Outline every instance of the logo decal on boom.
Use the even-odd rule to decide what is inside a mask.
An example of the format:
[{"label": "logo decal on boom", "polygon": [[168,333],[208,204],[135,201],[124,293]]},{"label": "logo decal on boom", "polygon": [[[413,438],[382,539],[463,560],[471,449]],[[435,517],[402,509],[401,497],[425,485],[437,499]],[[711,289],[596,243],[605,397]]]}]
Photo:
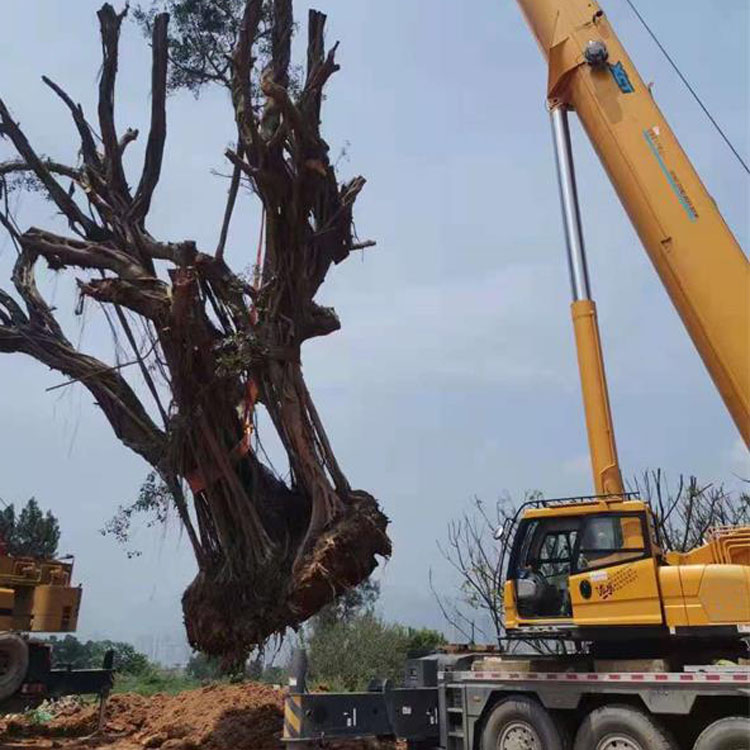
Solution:
[{"label": "logo decal on boom", "polygon": [[623,93],[627,94],[634,93],[635,89],[629,78],[629,77],[622,62],[619,62],[613,65],[610,63],[609,68],[611,73],[615,81]]}]

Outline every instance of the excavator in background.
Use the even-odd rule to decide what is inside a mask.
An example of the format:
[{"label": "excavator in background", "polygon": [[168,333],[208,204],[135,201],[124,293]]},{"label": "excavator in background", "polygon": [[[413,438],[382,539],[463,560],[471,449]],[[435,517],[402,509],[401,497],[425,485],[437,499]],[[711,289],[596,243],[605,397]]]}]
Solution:
[{"label": "excavator in background", "polygon": [[[619,466],[596,310],[589,281],[568,119],[570,110],[578,115],[655,268],[746,444],[750,443],[750,265],[597,2],[586,0],[517,0],[548,63],[547,98],[552,127],[572,294],[572,314],[595,491],[593,496],[529,502],[496,535],[510,548],[503,586],[507,639],[526,642],[511,654],[466,647],[409,662],[405,688],[380,685],[368,693],[345,695],[306,693],[304,657],[299,653],[285,709],[285,741],[289,749],[319,738],[389,735],[406,739],[410,747],[455,750],[565,750],[575,736],[574,750],[750,750],[750,672],[747,639],[750,634],[750,527],[711,529],[700,547],[683,553],[664,550],[649,503],[625,491]],[[528,645],[541,638],[553,654],[538,657]]]},{"label": "excavator in background", "polygon": [[38,633],[70,633],[76,631],[82,592],[81,586],[72,586],[73,563],[69,560],[52,560],[13,556],[0,544],[0,711],[8,712],[31,706],[46,698],[70,694],[97,694],[104,699],[112,686],[113,655],[108,653],[101,669],[74,670],[66,667],[52,669],[52,645],[30,635]]}]

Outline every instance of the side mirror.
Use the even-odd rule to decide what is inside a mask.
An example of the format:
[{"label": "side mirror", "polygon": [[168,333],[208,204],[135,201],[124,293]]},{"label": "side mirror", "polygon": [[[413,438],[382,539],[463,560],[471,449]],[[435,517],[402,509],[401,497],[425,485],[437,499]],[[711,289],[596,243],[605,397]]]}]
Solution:
[{"label": "side mirror", "polygon": [[510,519],[506,519],[501,526],[496,529],[494,533],[494,538],[496,541],[500,541],[506,537],[510,526],[511,521]]}]

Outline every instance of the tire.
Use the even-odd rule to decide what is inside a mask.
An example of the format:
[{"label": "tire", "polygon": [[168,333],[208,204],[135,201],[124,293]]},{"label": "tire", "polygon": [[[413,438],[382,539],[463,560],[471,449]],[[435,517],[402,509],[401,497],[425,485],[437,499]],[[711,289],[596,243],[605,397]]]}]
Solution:
[{"label": "tire", "polygon": [[10,633],[0,633],[0,701],[10,697],[18,690],[26,677],[29,661],[28,645],[24,639],[17,635]]},{"label": "tire", "polygon": [[716,721],[703,731],[696,741],[693,750],[750,750],[750,719],[743,717],[728,717]]},{"label": "tire", "polygon": [[[481,741],[481,750],[505,750],[518,747],[527,747],[531,750],[566,750],[569,746],[566,735],[551,716],[539,703],[521,695],[503,700],[494,707],[483,729]],[[527,744],[519,744],[525,740]]]},{"label": "tire", "polygon": [[574,750],[657,750],[679,750],[678,746],[671,736],[649,716],[643,712],[630,706],[606,706],[592,711],[583,721],[576,735]]}]

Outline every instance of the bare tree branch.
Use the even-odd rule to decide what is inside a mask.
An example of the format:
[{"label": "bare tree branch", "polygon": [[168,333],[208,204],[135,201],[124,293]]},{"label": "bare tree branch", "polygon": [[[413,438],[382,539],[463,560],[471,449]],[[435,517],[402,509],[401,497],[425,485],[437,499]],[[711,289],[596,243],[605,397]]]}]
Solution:
[{"label": "bare tree branch", "polygon": [[115,87],[118,65],[118,56],[119,38],[122,21],[128,10],[127,4],[122,13],[117,14],[109,3],[105,3],[97,13],[99,19],[102,45],[103,61],[99,87],[98,113],[102,140],[104,145],[107,180],[117,197],[126,204],[130,204],[131,198],[124,171],[114,118]]},{"label": "bare tree branch", "polygon": [[167,31],[169,16],[166,12],[157,15],[154,21],[152,43],[153,55],[152,78],[152,102],[151,123],[142,175],[131,210],[131,214],[136,222],[142,222],[149,210],[153,193],[159,181],[166,138],[166,102],[168,50],[167,41]]},{"label": "bare tree branch", "polygon": [[246,155],[255,166],[259,166],[265,149],[258,135],[253,108],[251,86],[251,71],[253,64],[252,49],[262,15],[263,7],[262,0],[246,0],[240,31],[232,62],[231,90],[236,122]]},{"label": "bare tree branch", "polygon": [[153,278],[148,272],[127,253],[114,246],[66,238],[44,230],[32,227],[21,236],[21,244],[30,251],[43,256],[52,268],[59,269],[69,266],[75,266],[80,268],[108,270],[130,280],[149,280]]},{"label": "bare tree branch", "polygon": [[68,94],[58,85],[46,76],[42,76],[43,82],[53,90],[67,106],[70,111],[81,139],[81,150],[85,163],[88,167],[96,172],[101,172],[102,165],[97,151],[96,146],[90,127],[85,119],[82,108],[80,104],[75,104]]},{"label": "bare tree branch", "polygon": [[238,137],[236,156],[238,163],[234,163],[223,219],[215,255],[217,259],[223,259],[224,252],[228,236],[229,229],[239,189],[240,179],[242,172],[242,142],[239,136]]},{"label": "bare tree branch", "polygon": [[103,278],[85,282],[79,281],[78,285],[81,293],[99,301],[125,307],[155,322],[164,322],[169,313],[169,296],[168,285],[160,280],[155,278],[130,280],[123,278]]},{"label": "bare tree branch", "polygon": [[139,134],[139,130],[132,128],[128,128],[119,141],[119,147],[121,155],[122,155],[129,144],[133,142],[138,138]]},{"label": "bare tree branch", "polygon": [[0,293],[0,302],[11,314],[11,326],[0,326],[0,352],[15,352],[27,354],[51,368],[82,382],[93,395],[120,440],[154,466],[160,466],[165,454],[165,436],[151,420],[136,395],[121,375],[96,358],[76,351],[64,335],[51,310],[37,289],[33,271],[34,257],[25,251],[17,260],[13,276],[14,285],[28,307],[28,318],[6,292]]},{"label": "bare tree branch", "polygon": [[[76,181],[80,180],[81,174],[79,169],[42,157],[41,162],[45,169],[54,174],[58,174]],[[19,159],[0,162],[0,175],[10,175],[15,173],[34,172],[33,167],[23,160]]]},{"label": "bare tree branch", "polygon": [[66,215],[73,226],[78,225],[88,237],[95,239],[101,238],[103,232],[92,220],[85,216],[78,206],[68,194],[53,177],[50,171],[32,148],[26,137],[11,117],[4,103],[0,98],[0,133],[4,133],[10,138],[19,154],[34,172],[60,210]]}]

